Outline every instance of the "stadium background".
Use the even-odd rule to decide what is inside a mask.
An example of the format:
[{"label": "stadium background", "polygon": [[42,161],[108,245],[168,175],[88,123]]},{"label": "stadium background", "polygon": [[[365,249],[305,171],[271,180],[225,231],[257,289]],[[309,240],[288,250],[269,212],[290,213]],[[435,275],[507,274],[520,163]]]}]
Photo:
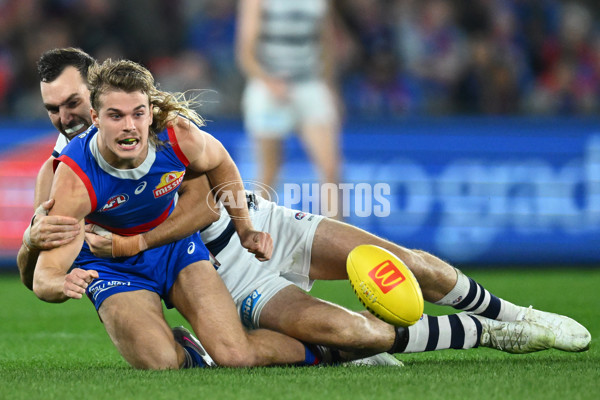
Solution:
[{"label": "stadium background", "polygon": [[[343,183],[389,183],[390,216],[385,218],[351,216],[347,221],[406,245],[428,250],[460,265],[482,266],[495,265],[600,265],[600,118],[600,39],[598,2],[493,0],[465,2],[455,1],[349,0],[335,2],[339,15],[338,53],[340,86],[346,108],[342,142],[344,158]],[[0,2],[0,264],[4,270],[12,270],[21,235],[30,218],[34,179],[40,164],[49,156],[56,136],[41,104],[34,62],[48,47],[79,46],[101,60],[108,57],[129,57],[149,67],[165,90],[206,89],[201,113],[209,120],[207,130],[224,142],[247,180],[254,177],[252,150],[240,120],[239,106],[243,80],[234,61],[235,0],[126,1],[76,0],[9,0]],[[280,182],[301,183],[318,181],[296,139],[290,139],[286,149],[286,164]]]}]

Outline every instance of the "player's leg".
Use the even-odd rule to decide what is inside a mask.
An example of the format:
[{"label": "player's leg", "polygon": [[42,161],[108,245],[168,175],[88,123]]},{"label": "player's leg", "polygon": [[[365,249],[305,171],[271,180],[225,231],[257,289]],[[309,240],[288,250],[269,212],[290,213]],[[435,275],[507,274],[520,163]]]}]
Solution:
[{"label": "player's leg", "polygon": [[269,89],[263,81],[256,79],[250,79],[247,84],[243,94],[242,107],[245,127],[255,144],[256,158],[258,169],[256,179],[267,186],[275,186],[282,161],[282,151],[283,139],[293,129],[294,119],[291,109],[286,100],[277,98]]},{"label": "player's leg", "polygon": [[322,214],[341,221],[343,217],[342,201],[338,185],[340,180],[339,164],[340,166],[339,143],[337,125],[324,123],[323,124],[305,123],[301,129],[301,137],[305,148],[308,154],[319,173],[321,183],[330,183],[335,184],[329,187],[327,191],[321,190],[320,206]]},{"label": "player's leg", "polygon": [[134,367],[144,369],[176,369],[183,364],[185,358],[183,348],[175,343],[171,330],[164,318],[161,300],[157,294],[146,290],[133,291],[117,293],[105,299],[100,306],[98,313],[110,338],[126,361]]},{"label": "player's leg", "polygon": [[277,293],[261,308],[256,309],[259,313],[260,327],[275,330],[309,343],[317,343],[340,351],[339,356],[341,361],[351,360],[383,352],[396,353],[409,353],[451,349],[465,350],[483,346],[511,353],[527,353],[551,348],[554,343],[554,334],[548,329],[526,321],[510,322],[502,322],[464,313],[437,317],[425,315],[415,324],[407,328],[389,325],[367,312],[357,313],[336,305],[310,296],[293,286],[288,286]]},{"label": "player's leg", "polygon": [[349,253],[353,248],[361,244],[372,244],[385,248],[395,254],[410,268],[420,285],[425,300],[440,305],[447,305],[461,311],[467,311],[484,317],[501,321],[519,321],[524,320],[548,327],[556,334],[555,348],[566,351],[580,351],[588,349],[591,336],[585,327],[570,318],[516,305],[491,293],[480,284],[442,260],[425,251],[408,249],[385,240],[353,226],[324,218],[317,227],[313,240],[309,278],[314,279],[347,279],[346,268],[346,260]]},{"label": "player's leg", "polygon": [[498,321],[462,312],[457,314],[434,317],[425,315],[416,323],[409,327],[404,342],[395,348],[394,352],[411,353],[451,349],[463,350],[480,347],[486,347],[510,353],[523,354],[548,349],[553,347],[555,343],[555,335],[549,328],[526,321]]},{"label": "player's leg", "polygon": [[241,324],[236,308],[228,291],[212,265],[207,261],[200,261],[186,267],[180,272],[168,298],[189,322],[205,348],[218,365],[236,367],[293,364],[309,364],[320,361],[319,355],[297,340],[276,332],[262,329],[247,332]]},{"label": "player's leg", "polygon": [[389,350],[393,345],[396,333],[394,327],[376,318],[372,318],[357,312],[352,311],[338,305],[310,296],[292,284],[276,293],[262,308],[255,308],[254,312],[259,312],[259,327],[277,331],[296,338],[304,342],[328,346],[354,354],[350,358],[344,356],[344,360],[362,357]]},{"label": "player's leg", "polygon": [[340,168],[341,162],[339,132],[339,119],[333,95],[324,82],[316,81],[296,85],[293,94],[295,106],[299,115],[300,123],[300,137],[309,156],[320,176],[321,183],[332,183],[336,185],[327,194],[327,198],[320,199],[324,214],[341,221],[343,216],[342,204],[338,186],[340,179]]},{"label": "player's leg", "polygon": [[[257,167],[258,165],[257,180],[260,182],[272,188],[276,184],[279,171],[281,166],[282,152],[282,140],[278,138],[266,137],[257,137],[255,140]],[[267,195],[265,192],[261,195]]]}]

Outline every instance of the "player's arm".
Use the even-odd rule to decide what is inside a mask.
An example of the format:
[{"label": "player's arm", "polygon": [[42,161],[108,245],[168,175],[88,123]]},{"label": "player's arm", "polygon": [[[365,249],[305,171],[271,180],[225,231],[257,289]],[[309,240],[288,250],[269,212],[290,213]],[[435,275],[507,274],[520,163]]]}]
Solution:
[{"label": "player's arm", "polygon": [[262,0],[245,0],[239,2],[238,15],[238,27],[236,32],[235,47],[236,56],[240,69],[247,78],[258,79],[263,81],[274,95],[278,98],[284,98],[287,94],[287,84],[283,79],[272,76],[262,67],[257,56],[256,46],[260,34],[261,16],[261,6]]},{"label": "player's arm", "polygon": [[211,189],[206,175],[189,171],[178,191],[179,197],[175,208],[169,217],[156,228],[141,235],[127,236],[122,236],[112,233],[107,233],[100,235],[91,232],[92,227],[88,225],[85,237],[90,249],[96,256],[108,258],[113,257],[132,256],[149,248],[157,247],[184,238],[218,220],[220,213],[214,198],[211,193]]},{"label": "player's arm", "polygon": [[248,212],[244,187],[237,167],[225,148],[216,138],[201,130],[188,121],[180,119],[175,126],[175,133],[181,150],[190,163],[187,168],[199,172],[205,172],[216,197],[222,202],[231,217],[243,247],[255,254],[259,260],[268,260],[272,252],[272,240],[267,233],[254,230]]},{"label": "player's arm", "polygon": [[60,164],[57,169],[55,179],[52,186],[51,196],[57,200],[54,208],[50,211],[50,215],[55,214],[75,218],[81,226],[80,232],[74,240],[67,244],[53,249],[40,252],[35,268],[33,279],[33,291],[40,299],[50,302],[62,302],[70,298],[81,298],[88,284],[97,276],[97,272],[92,270],[87,271],[76,268],[67,273],[79,252],[84,239],[83,218],[91,211],[91,204],[86,188],[78,176],[65,164]]},{"label": "player's arm", "polygon": [[179,196],[176,206],[172,213],[166,220],[153,230],[147,232],[142,235],[149,248],[156,247],[162,245],[184,238],[218,220],[219,216],[219,210],[212,194],[208,179],[205,174],[199,174],[189,170],[178,192]]},{"label": "player's arm", "polygon": [[327,7],[327,11],[325,15],[325,19],[321,25],[320,40],[321,44],[322,72],[325,81],[335,90],[336,74],[336,68],[335,63],[336,59],[335,26],[332,5],[328,3]]},{"label": "player's arm", "polygon": [[53,164],[55,158],[51,155],[44,163],[40,169],[36,178],[35,186],[34,199],[34,208],[36,208],[42,204],[45,201],[49,199],[53,178],[54,177]]},{"label": "player's arm", "polygon": [[322,75],[323,79],[330,89],[331,93],[334,98],[336,109],[340,118],[344,112],[344,102],[340,95],[336,65],[337,61],[337,40],[336,35],[341,23],[332,3],[328,3],[325,19],[321,25],[320,39],[321,43]]},{"label": "player's arm", "polygon": [[36,179],[34,198],[35,211],[30,224],[24,233],[22,245],[17,255],[17,264],[22,282],[27,288],[32,289],[34,268],[41,250],[50,249],[70,242],[80,233],[80,227],[77,220],[64,216],[46,216],[54,204],[54,200],[48,200],[54,176],[52,165],[55,157],[50,157],[42,166]]},{"label": "player's arm", "polygon": [[238,27],[236,33],[235,46],[236,58],[243,73],[248,77],[262,79],[268,78],[268,74],[264,70],[260,64],[256,56],[256,44],[259,36],[261,16],[261,4],[262,0],[247,0],[239,2],[238,15]]}]

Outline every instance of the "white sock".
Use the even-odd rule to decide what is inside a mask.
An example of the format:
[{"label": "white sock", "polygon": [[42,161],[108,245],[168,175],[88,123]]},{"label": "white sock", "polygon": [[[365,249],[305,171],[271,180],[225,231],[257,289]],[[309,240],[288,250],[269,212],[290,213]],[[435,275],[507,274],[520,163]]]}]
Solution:
[{"label": "white sock", "polygon": [[465,311],[492,319],[504,321],[514,321],[521,307],[513,304],[492,294],[481,285],[465,275],[459,270],[457,270],[457,282],[454,288],[440,300],[434,303],[440,305],[448,305],[458,310]]}]

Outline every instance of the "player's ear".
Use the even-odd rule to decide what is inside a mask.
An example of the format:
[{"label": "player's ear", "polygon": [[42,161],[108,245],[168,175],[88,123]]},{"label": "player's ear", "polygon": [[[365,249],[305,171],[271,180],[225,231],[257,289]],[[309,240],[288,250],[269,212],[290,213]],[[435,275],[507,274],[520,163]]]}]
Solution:
[{"label": "player's ear", "polygon": [[94,108],[90,108],[90,111],[92,122],[95,126],[98,126],[98,114]]}]

